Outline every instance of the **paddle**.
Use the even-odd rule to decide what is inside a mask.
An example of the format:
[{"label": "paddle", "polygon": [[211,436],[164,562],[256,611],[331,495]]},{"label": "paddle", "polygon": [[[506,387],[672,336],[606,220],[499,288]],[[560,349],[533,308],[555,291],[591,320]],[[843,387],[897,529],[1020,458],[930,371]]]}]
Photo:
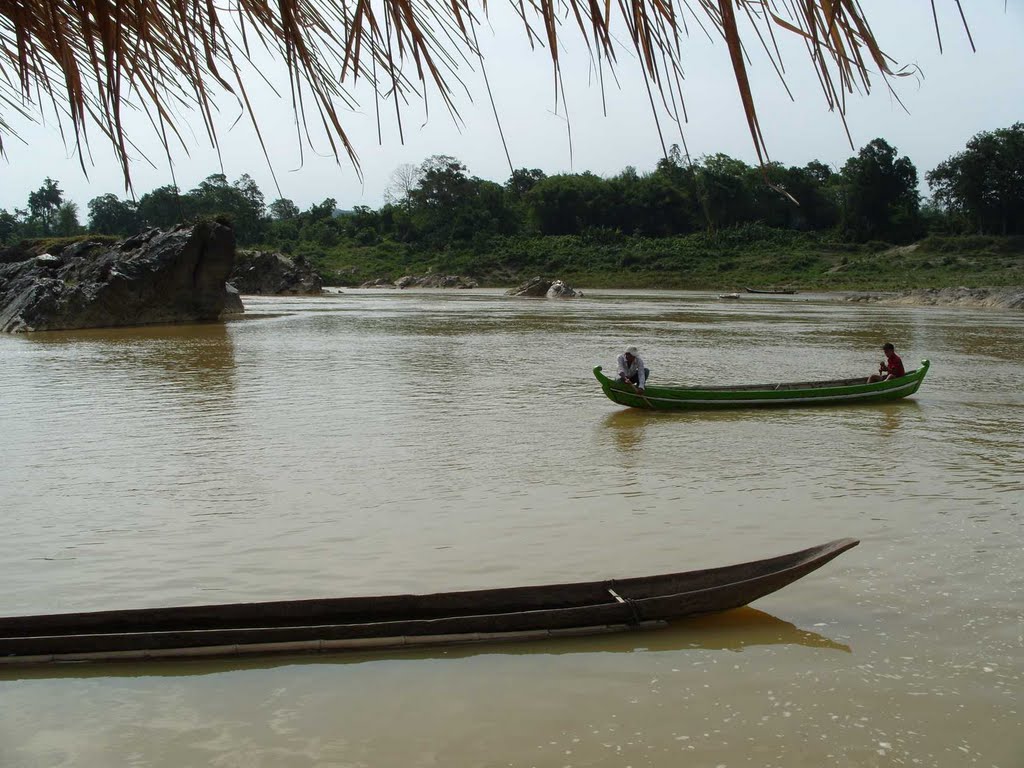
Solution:
[{"label": "paddle", "polygon": [[650,409],[654,410],[654,406],[646,396],[642,394],[638,386],[631,381],[627,379],[625,383],[629,384],[633,391],[635,395],[641,398],[647,405]]}]

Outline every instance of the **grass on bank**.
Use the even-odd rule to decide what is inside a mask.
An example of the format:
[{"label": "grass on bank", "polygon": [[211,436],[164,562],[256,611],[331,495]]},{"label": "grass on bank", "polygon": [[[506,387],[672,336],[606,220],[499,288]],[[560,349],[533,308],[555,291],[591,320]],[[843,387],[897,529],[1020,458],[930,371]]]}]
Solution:
[{"label": "grass on bank", "polygon": [[672,238],[640,238],[603,230],[582,236],[496,238],[486,243],[438,251],[419,250],[405,244],[385,240],[371,245],[341,244],[327,250],[305,242],[291,250],[308,258],[321,271],[327,285],[355,286],[381,277],[393,281],[406,274],[457,274],[473,278],[484,286],[510,286],[536,275],[559,278],[575,286],[599,288],[651,288],[739,290],[746,286],[825,290],[897,290],[935,287],[1024,285],[1024,237],[929,237],[908,247],[879,242],[857,244],[838,241],[820,233],[800,233],[752,225],[711,235],[701,233]]},{"label": "grass on bank", "polygon": [[[737,291],[746,287],[809,290],[905,290],[919,288],[1024,286],[1024,236],[931,236],[906,247],[877,241],[860,244],[840,241],[828,233],[779,230],[753,224],[712,234],[699,233],[681,237],[649,238],[629,236],[610,230],[597,230],[581,236],[505,237],[443,250],[425,250],[386,239],[366,245],[346,241],[327,249],[304,241],[283,249],[309,259],[321,273],[326,285],[353,286],[381,278],[393,281],[404,275],[455,274],[473,278],[485,287],[507,287],[538,275],[562,279],[574,286],[596,288],[651,288]],[[27,241],[12,250],[35,254],[58,252],[68,245],[86,239],[109,244],[121,239],[113,236],[82,235],[68,238],[49,238]]]}]

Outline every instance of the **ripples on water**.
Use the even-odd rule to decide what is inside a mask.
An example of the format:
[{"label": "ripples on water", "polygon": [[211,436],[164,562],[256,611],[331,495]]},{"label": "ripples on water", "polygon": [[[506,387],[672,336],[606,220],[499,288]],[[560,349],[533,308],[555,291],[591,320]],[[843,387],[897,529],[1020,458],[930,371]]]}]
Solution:
[{"label": "ripples on water", "polygon": [[[1019,314],[843,305],[801,296],[724,302],[699,294],[598,292],[573,302],[514,300],[492,292],[352,292],[316,299],[247,299],[248,318],[225,325],[44,334],[0,339],[0,491],[6,531],[0,542],[0,614],[481,587],[642,574],[739,562],[852,534],[864,542],[825,569],[746,610],[657,633],[505,648],[244,664],[215,663],[92,670],[92,677],[0,672],[0,766],[109,766],[134,753],[149,765],[677,765],[687,757],[696,765],[1024,765],[1020,708],[1024,468],[1024,319]],[[730,383],[825,378],[871,372],[890,338],[911,367],[927,356],[933,368],[915,399],[878,406],[675,414],[626,411],[604,399],[589,370],[598,363],[610,368],[624,343],[638,343],[658,383]]]}]

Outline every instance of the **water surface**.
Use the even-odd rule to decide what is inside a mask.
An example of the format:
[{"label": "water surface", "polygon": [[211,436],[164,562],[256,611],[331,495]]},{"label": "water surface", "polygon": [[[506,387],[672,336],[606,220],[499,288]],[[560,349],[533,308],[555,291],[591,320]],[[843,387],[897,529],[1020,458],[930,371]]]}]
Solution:
[{"label": "water surface", "polygon": [[[463,589],[639,575],[729,564],[854,535],[863,543],[815,574],[739,612],[677,624],[665,631],[544,643],[366,655],[0,671],[0,766],[679,766],[1024,766],[1022,615],[1024,611],[1024,317],[1020,313],[851,305],[815,296],[749,297],[730,302],[696,293],[597,291],[575,301],[515,300],[494,291],[360,291],[303,299],[246,297],[248,318],[222,325],[52,333],[0,338],[0,502],[6,527],[0,542],[0,614]],[[933,366],[918,396],[902,402],[839,408],[668,414],[625,410],[604,399],[589,370],[638,343],[657,383],[735,383],[829,378],[873,372],[884,340],[893,340],[909,368],[928,357]]]}]

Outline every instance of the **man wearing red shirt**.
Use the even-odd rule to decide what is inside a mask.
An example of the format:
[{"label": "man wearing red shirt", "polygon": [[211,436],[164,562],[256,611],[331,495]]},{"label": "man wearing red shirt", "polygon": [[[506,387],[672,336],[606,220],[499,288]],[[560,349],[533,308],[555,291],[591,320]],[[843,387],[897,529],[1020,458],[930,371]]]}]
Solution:
[{"label": "man wearing red shirt", "polygon": [[906,373],[902,360],[895,352],[893,344],[886,342],[882,348],[886,358],[879,366],[879,374],[868,376],[867,383],[870,383],[903,377]]}]

